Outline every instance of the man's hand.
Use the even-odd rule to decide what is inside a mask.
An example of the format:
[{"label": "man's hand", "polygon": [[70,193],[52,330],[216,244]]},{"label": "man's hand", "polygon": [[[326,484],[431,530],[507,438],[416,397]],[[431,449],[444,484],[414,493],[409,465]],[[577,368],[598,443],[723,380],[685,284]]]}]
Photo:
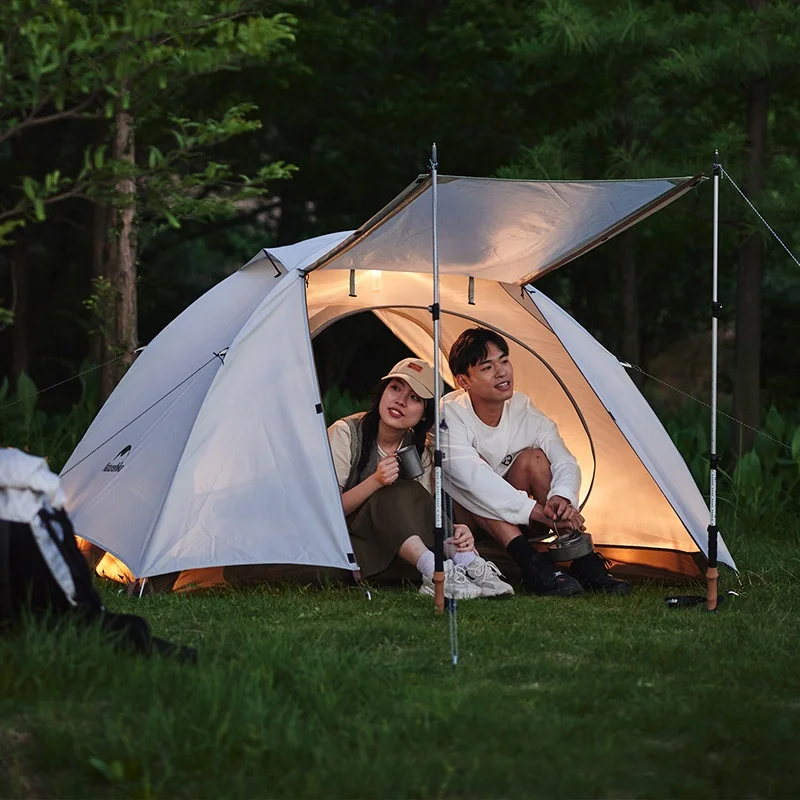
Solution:
[{"label": "man's hand", "polygon": [[468,526],[461,524],[455,524],[453,528],[453,536],[446,540],[455,546],[458,552],[466,552],[474,550],[474,537]]},{"label": "man's hand", "polygon": [[379,461],[374,475],[377,481],[383,486],[387,486],[392,484],[399,478],[399,463],[396,455],[389,455]]},{"label": "man's hand", "polygon": [[548,500],[543,509],[544,516],[551,521],[557,521],[559,529],[573,530],[577,529],[582,531],[585,530],[585,520],[577,509],[565,498],[561,496],[554,495]]}]

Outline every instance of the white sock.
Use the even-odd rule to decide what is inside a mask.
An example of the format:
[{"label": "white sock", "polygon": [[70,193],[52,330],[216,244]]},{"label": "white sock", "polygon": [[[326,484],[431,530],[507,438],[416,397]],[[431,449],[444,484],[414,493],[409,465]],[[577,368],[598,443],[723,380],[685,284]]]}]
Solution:
[{"label": "white sock", "polygon": [[419,558],[415,566],[422,575],[429,578],[433,576],[435,563],[434,554],[431,550],[426,550],[424,554]]},{"label": "white sock", "polygon": [[458,565],[467,566],[477,557],[475,551],[467,551],[465,552],[459,552],[455,554],[452,558],[454,564]]}]

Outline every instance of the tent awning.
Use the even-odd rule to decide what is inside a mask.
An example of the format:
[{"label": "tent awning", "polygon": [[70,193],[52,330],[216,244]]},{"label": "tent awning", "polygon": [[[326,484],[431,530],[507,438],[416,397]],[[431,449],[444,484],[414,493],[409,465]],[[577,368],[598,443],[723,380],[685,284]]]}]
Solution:
[{"label": "tent awning", "polygon": [[[521,284],[528,283],[582,255],[682,196],[705,178],[702,174],[693,177],[610,181],[535,181],[444,176],[438,178],[439,254],[441,272]],[[318,269],[379,270],[410,272],[431,272],[432,189],[430,176],[420,176],[389,204],[343,242],[310,265],[306,271]]]}]

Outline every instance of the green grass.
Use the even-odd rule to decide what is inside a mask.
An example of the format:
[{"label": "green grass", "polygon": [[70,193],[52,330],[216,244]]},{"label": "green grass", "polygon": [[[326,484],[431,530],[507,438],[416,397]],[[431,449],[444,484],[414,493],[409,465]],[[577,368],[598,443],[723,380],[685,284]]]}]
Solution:
[{"label": "green grass", "polygon": [[547,797],[791,797],[800,794],[796,733],[800,730],[800,672],[796,648],[800,637],[800,563],[796,535],[747,542],[740,534],[732,546],[742,569],[741,583],[727,572],[723,587],[739,591],[716,616],[696,610],[670,611],[663,596],[696,588],[643,585],[629,598],[585,597],[568,600],[522,597],[506,601],[472,601],[459,604],[460,662],[455,672],[450,665],[447,620],[433,617],[431,603],[408,589],[377,589],[371,602],[356,588],[302,589],[288,587],[136,600],[105,588],[109,607],[146,616],[157,634],[200,648],[200,664],[193,667],[123,655],[93,636],[69,630],[56,636],[39,627],[0,642],[0,796],[19,797]]}]

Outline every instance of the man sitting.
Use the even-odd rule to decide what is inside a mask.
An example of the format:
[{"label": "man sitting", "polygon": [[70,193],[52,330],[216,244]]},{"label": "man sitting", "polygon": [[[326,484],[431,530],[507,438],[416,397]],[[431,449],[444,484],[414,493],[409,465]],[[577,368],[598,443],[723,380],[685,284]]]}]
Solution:
[{"label": "man sitting", "polygon": [[573,561],[567,573],[532,547],[520,526],[543,530],[556,523],[560,531],[585,530],[584,519],[577,507],[581,476],[577,461],[565,445],[554,422],[537,409],[525,394],[514,391],[514,377],[507,341],[497,333],[480,327],[463,331],[450,350],[449,367],[460,389],[445,396],[442,402],[444,465],[444,486],[455,502],[458,521],[482,528],[503,546],[521,569],[525,589],[532,594],[569,596],[582,593],[584,589],[614,594],[628,594],[631,586],[609,574],[601,557],[594,551]]}]

